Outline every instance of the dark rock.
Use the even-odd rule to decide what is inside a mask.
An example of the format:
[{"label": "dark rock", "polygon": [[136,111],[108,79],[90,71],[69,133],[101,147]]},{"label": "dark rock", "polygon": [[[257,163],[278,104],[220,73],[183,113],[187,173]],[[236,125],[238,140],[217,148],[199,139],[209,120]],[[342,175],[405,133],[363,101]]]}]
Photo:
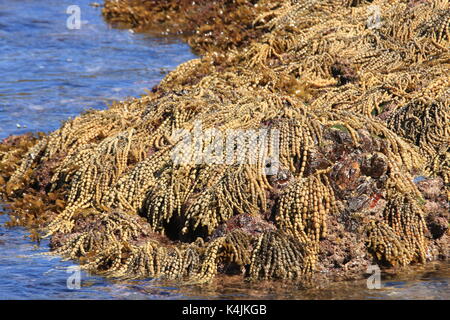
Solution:
[{"label": "dark rock", "polygon": [[358,79],[357,73],[356,71],[348,61],[341,60],[337,60],[331,67],[331,72],[334,78],[338,79],[339,86],[340,85],[344,85],[348,83],[357,81]]},{"label": "dark rock", "polygon": [[232,231],[238,229],[253,236],[257,235],[263,232],[271,230],[276,230],[275,225],[265,220],[259,215],[240,214],[233,217],[226,222],[217,227],[211,236],[211,240],[212,239],[223,236]]},{"label": "dark rock", "polygon": [[342,191],[355,189],[357,186],[357,182],[361,174],[360,166],[358,162],[352,159],[347,160],[342,162],[338,162],[333,168],[331,173],[331,177],[334,182],[338,188]]},{"label": "dark rock", "polygon": [[377,179],[384,175],[387,171],[388,169],[388,162],[386,156],[380,153],[375,153],[372,157],[368,158],[365,158],[362,165],[362,171],[364,175]]}]

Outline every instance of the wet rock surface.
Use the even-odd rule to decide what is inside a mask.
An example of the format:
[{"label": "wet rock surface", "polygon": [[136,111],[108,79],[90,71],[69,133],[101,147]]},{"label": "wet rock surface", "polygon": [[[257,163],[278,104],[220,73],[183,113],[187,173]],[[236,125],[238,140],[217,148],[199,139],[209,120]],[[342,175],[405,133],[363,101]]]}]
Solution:
[{"label": "wet rock surface", "polygon": [[221,225],[212,233],[211,238],[212,239],[226,235],[228,233],[238,229],[251,236],[257,236],[264,232],[276,230],[276,226],[272,223],[265,220],[259,215],[239,214],[229,219],[226,223]]}]

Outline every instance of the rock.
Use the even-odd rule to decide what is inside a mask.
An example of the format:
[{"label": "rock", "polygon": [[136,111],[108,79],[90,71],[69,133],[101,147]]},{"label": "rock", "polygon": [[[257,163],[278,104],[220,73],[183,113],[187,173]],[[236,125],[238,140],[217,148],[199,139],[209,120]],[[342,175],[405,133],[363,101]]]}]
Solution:
[{"label": "rock", "polygon": [[435,200],[440,196],[444,188],[444,186],[442,178],[434,178],[432,179],[427,179],[417,182],[417,186],[422,193],[426,199]]},{"label": "rock", "polygon": [[211,240],[224,235],[236,229],[240,229],[245,232],[253,236],[257,235],[263,232],[271,230],[276,230],[275,225],[263,219],[258,215],[240,214],[235,216],[230,219],[225,223],[216,228],[216,229],[211,236]]},{"label": "rock", "polygon": [[361,174],[359,163],[353,159],[349,159],[349,160],[342,162],[337,163],[333,168],[331,175],[332,178],[335,182],[338,188],[343,191],[346,190],[352,190],[356,188],[358,180]]},{"label": "rock", "polygon": [[380,153],[375,153],[374,155],[369,158],[364,159],[362,166],[362,173],[373,178],[377,179],[386,174],[388,167],[388,162],[386,156]]},{"label": "rock", "polygon": [[357,73],[356,71],[349,62],[344,60],[338,59],[331,67],[331,72],[334,78],[338,80],[339,85],[344,85],[348,83],[357,81],[358,79]]}]

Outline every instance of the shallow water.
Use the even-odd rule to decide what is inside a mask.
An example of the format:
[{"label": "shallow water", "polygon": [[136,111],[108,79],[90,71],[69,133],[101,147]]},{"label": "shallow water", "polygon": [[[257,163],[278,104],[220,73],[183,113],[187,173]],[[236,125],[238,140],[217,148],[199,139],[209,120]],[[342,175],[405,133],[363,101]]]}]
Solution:
[{"label": "shallow water", "polygon": [[[50,0],[40,4],[33,0],[1,0],[0,8],[0,138],[30,131],[50,131],[59,127],[60,121],[77,115],[86,108],[101,109],[113,101],[143,94],[160,81],[164,73],[181,63],[194,57],[187,46],[177,40],[132,33],[127,30],[112,29],[102,21],[99,8],[90,7],[88,0]],[[151,280],[125,281],[108,280],[81,272],[80,277],[80,288],[69,289],[68,281],[75,273],[69,268],[75,265],[56,256],[45,255],[48,251],[48,241],[44,240],[38,245],[29,240],[23,227],[6,228],[2,225],[9,219],[7,215],[0,215],[0,299],[252,299],[256,298],[267,299],[450,299],[450,267],[448,263],[431,264],[411,274],[389,279],[382,277],[382,285],[380,290],[368,290],[365,280],[337,284],[321,290],[301,290],[291,285],[258,284],[252,285],[238,281],[222,282],[220,286],[213,285],[201,288],[193,287],[164,286]],[[80,6],[82,23],[80,30],[69,30],[66,26],[66,8],[75,2]]]}]

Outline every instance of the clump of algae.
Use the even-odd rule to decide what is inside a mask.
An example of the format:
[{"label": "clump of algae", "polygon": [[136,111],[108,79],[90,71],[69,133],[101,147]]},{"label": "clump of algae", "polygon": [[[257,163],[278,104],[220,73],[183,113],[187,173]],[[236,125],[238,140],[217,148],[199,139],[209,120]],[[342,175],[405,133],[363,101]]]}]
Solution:
[{"label": "clump of algae", "polygon": [[[113,104],[108,110],[90,111],[64,123],[61,128],[45,136],[9,138],[0,145],[0,178],[3,196],[10,205],[14,223],[44,230],[55,252],[71,259],[78,259],[87,270],[113,277],[152,277],[192,283],[209,283],[217,273],[241,274],[249,280],[270,279],[306,279],[319,274],[334,279],[348,279],[362,273],[373,261],[391,268],[448,257],[448,228],[437,237],[430,233],[426,220],[436,211],[448,220],[450,117],[450,52],[450,6],[448,1],[338,1],[334,0],[258,1],[158,1],[122,0],[105,2],[103,12],[106,20],[142,30],[152,29],[171,34],[181,33],[201,57],[182,64],[168,75],[145,97]],[[280,135],[280,170],[274,175],[266,174],[264,161],[232,164],[176,163],[171,155],[178,145],[173,136],[179,130],[195,132],[196,123],[226,135],[227,130],[277,130]],[[438,177],[446,187],[437,195],[433,213],[427,206],[428,201],[413,181],[415,176]],[[207,150],[213,142],[205,140],[200,151]],[[373,19],[378,9],[380,19]]]}]

